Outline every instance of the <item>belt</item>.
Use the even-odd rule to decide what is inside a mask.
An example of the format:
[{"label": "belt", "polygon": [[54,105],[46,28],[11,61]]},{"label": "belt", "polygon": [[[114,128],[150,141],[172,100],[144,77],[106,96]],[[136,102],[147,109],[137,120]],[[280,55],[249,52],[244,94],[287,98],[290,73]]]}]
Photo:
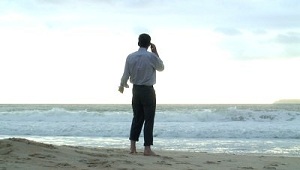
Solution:
[{"label": "belt", "polygon": [[137,87],[153,87],[153,85],[137,85],[135,84],[132,86]]}]

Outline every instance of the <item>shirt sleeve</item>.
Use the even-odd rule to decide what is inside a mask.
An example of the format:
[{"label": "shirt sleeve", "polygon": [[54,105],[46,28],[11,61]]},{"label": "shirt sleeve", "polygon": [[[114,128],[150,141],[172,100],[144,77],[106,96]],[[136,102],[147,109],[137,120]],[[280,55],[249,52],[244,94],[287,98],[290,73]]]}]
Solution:
[{"label": "shirt sleeve", "polygon": [[126,61],[123,75],[121,79],[121,81],[120,86],[128,88],[129,86],[127,82],[128,82],[129,76],[129,68],[128,63],[128,59],[127,57]]},{"label": "shirt sleeve", "polygon": [[154,58],[153,56],[154,60],[154,68],[158,71],[163,71],[164,69],[164,65],[162,60],[155,54],[153,54]]}]

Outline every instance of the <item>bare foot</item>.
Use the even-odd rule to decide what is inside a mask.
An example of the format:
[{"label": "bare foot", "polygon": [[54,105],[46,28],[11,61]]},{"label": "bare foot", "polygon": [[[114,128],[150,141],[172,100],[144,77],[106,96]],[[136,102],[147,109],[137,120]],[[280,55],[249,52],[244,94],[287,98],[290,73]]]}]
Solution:
[{"label": "bare foot", "polygon": [[135,155],[138,153],[135,151],[130,151],[130,154]]},{"label": "bare foot", "polygon": [[131,139],[130,152],[130,154],[134,154],[133,155],[137,154],[136,147],[136,141],[132,141]]},{"label": "bare foot", "polygon": [[130,150],[130,154],[134,154],[133,155],[137,154],[136,148],[134,147],[133,146]]}]

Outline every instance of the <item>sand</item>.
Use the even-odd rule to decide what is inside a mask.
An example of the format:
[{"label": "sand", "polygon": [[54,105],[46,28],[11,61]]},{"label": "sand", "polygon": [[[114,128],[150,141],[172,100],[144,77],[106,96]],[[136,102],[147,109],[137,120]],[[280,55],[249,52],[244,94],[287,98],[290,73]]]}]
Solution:
[{"label": "sand", "polygon": [[251,170],[255,169],[260,170],[300,170],[300,157],[267,156],[259,155],[244,155],[222,154],[206,153],[186,152],[164,151],[155,151],[160,156],[144,156],[141,149],[137,155],[130,155],[128,150],[120,149],[79,147],[69,146],[58,146],[17,138],[6,139],[0,140],[0,170],[12,170],[16,169],[29,170],[70,169],[79,170],[97,169],[138,170],[146,169],[165,170],[171,169],[190,170],[194,169],[201,170]]}]

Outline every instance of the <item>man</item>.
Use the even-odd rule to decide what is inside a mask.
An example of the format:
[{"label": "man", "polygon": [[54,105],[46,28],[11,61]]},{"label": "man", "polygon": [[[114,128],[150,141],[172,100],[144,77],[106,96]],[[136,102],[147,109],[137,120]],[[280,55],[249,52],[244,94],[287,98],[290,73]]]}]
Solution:
[{"label": "man", "polygon": [[[164,65],[161,59],[160,59],[155,45],[151,43],[151,37],[147,34],[141,34],[138,39],[138,44],[140,48],[135,52],[129,55],[126,60],[124,72],[121,81],[119,88],[119,92],[123,93],[124,87],[129,88],[127,82],[130,77],[130,82],[133,84],[132,95],[133,93],[132,100],[133,118],[130,133],[130,138],[129,138],[131,142],[130,153],[135,154],[137,153],[136,148],[136,143],[139,139],[140,133],[144,124],[144,156],[152,156],[156,154],[151,150],[151,145],[153,145],[153,133],[154,121],[156,105],[156,95],[153,86],[156,82],[156,71],[164,71]],[[150,45],[152,53],[147,51]]]}]

